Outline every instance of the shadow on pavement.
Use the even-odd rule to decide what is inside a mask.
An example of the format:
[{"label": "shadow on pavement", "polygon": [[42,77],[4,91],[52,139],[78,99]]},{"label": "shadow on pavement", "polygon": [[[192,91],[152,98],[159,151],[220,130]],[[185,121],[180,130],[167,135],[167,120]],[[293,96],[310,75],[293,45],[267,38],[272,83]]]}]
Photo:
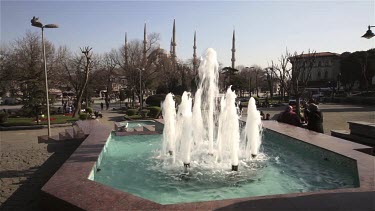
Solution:
[{"label": "shadow on pavement", "polygon": [[26,177],[27,179],[18,184],[22,185],[4,202],[0,208],[0,210],[41,210],[40,204],[41,194],[41,189],[43,186],[54,174],[76,149],[83,141],[79,141],[73,142],[72,141],[66,142],[63,141],[59,143],[54,143],[48,144],[47,149],[50,152],[55,152],[39,167],[33,167],[28,170],[24,171],[1,171],[0,178],[9,178]]}]

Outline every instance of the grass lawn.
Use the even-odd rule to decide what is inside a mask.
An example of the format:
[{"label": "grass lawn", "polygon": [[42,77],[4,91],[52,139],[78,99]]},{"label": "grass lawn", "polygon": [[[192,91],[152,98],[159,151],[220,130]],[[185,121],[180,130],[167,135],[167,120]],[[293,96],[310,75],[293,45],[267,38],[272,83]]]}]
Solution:
[{"label": "grass lawn", "polygon": [[[35,117],[30,118],[28,117],[18,117],[14,118],[8,118],[6,122],[1,124],[0,125],[3,126],[7,127],[10,126],[25,126],[38,125],[36,122]],[[60,124],[73,122],[77,120],[79,119],[77,118],[72,118],[71,116],[57,115],[51,115],[51,124]],[[39,122],[39,125],[47,125],[47,118],[40,118],[41,122]]]}]

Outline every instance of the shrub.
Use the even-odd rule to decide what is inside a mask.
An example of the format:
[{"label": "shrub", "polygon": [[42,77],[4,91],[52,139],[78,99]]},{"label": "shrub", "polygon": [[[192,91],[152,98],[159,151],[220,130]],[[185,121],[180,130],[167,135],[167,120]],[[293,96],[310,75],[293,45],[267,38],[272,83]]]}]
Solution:
[{"label": "shrub", "polygon": [[150,105],[151,106],[160,106],[162,101],[164,101],[166,96],[165,94],[157,94],[155,95],[149,96],[146,100],[146,104]]},{"label": "shrub", "polygon": [[86,111],[86,113],[92,114],[93,113],[93,109],[90,107],[89,107],[85,109]]},{"label": "shrub", "polygon": [[160,115],[161,111],[161,108],[157,106],[150,106],[152,107],[147,107],[148,111],[149,109],[150,111],[148,115],[149,117],[156,118]]},{"label": "shrub", "polygon": [[[158,94],[150,96],[146,99],[146,104],[150,106],[157,106],[157,107],[161,106],[161,104],[165,99],[166,95],[164,94]],[[181,96],[179,95],[174,95],[174,101],[178,104],[182,103],[181,102]]]},{"label": "shrub", "polygon": [[132,116],[138,113],[138,110],[136,109],[128,109],[126,114],[129,116]]},{"label": "shrub", "polygon": [[174,97],[174,101],[179,105],[181,102],[181,96],[179,95],[175,95]]},{"label": "shrub", "polygon": [[142,109],[140,112],[140,114],[143,118],[147,117],[147,114],[151,111],[147,109]]},{"label": "shrub", "polygon": [[82,114],[79,114],[79,119],[82,120],[86,120],[88,118],[88,114],[84,113],[80,113]]},{"label": "shrub", "polygon": [[8,114],[4,112],[0,112],[0,123],[2,123],[6,122],[8,118]]}]

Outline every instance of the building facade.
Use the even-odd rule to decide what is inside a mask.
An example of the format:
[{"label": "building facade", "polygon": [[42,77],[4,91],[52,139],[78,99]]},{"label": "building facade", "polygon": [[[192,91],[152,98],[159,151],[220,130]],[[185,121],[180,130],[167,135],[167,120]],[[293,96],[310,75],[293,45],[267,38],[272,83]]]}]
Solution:
[{"label": "building facade", "polygon": [[[340,54],[329,52],[320,52],[312,54],[303,54],[300,56],[304,59],[310,59],[308,58],[315,59],[311,72],[311,75],[308,81],[307,86],[309,88],[330,88],[338,86],[338,82],[340,75]],[[297,60],[298,63],[298,57]]]}]

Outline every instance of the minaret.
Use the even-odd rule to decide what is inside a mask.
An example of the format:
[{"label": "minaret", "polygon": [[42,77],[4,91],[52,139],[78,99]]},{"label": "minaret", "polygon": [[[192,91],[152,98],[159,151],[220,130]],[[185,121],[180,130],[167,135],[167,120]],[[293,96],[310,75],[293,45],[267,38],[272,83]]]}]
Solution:
[{"label": "minaret", "polygon": [[172,48],[173,43],[173,39],[171,36],[170,49],[170,54],[171,58],[173,54],[173,46]]},{"label": "minaret", "polygon": [[196,30],[194,33],[194,39],[193,52],[194,50],[193,55],[193,67],[194,75],[197,71],[197,62],[196,47],[197,49],[196,44]]},{"label": "minaret", "polygon": [[173,32],[172,41],[171,46],[172,44],[172,52],[173,50],[172,56],[175,60],[177,56],[176,55],[176,39],[175,32],[176,34],[175,24],[175,20],[174,18],[173,28]]},{"label": "minaret", "polygon": [[127,36],[127,31],[125,34],[125,47],[124,51],[125,49],[124,55],[125,53],[125,67],[128,67],[128,49],[129,51],[128,47],[129,49],[128,45]]},{"label": "minaret", "polygon": [[236,61],[235,56],[235,50],[236,52],[235,45],[235,30],[233,30],[232,46],[232,50],[231,48],[232,54],[232,58],[231,60],[232,64],[232,68],[235,68],[235,59]]},{"label": "minaret", "polygon": [[145,68],[147,61],[146,53],[147,51],[147,41],[146,26],[146,22],[144,25],[144,38],[143,45],[144,43],[143,54],[143,64]]}]

